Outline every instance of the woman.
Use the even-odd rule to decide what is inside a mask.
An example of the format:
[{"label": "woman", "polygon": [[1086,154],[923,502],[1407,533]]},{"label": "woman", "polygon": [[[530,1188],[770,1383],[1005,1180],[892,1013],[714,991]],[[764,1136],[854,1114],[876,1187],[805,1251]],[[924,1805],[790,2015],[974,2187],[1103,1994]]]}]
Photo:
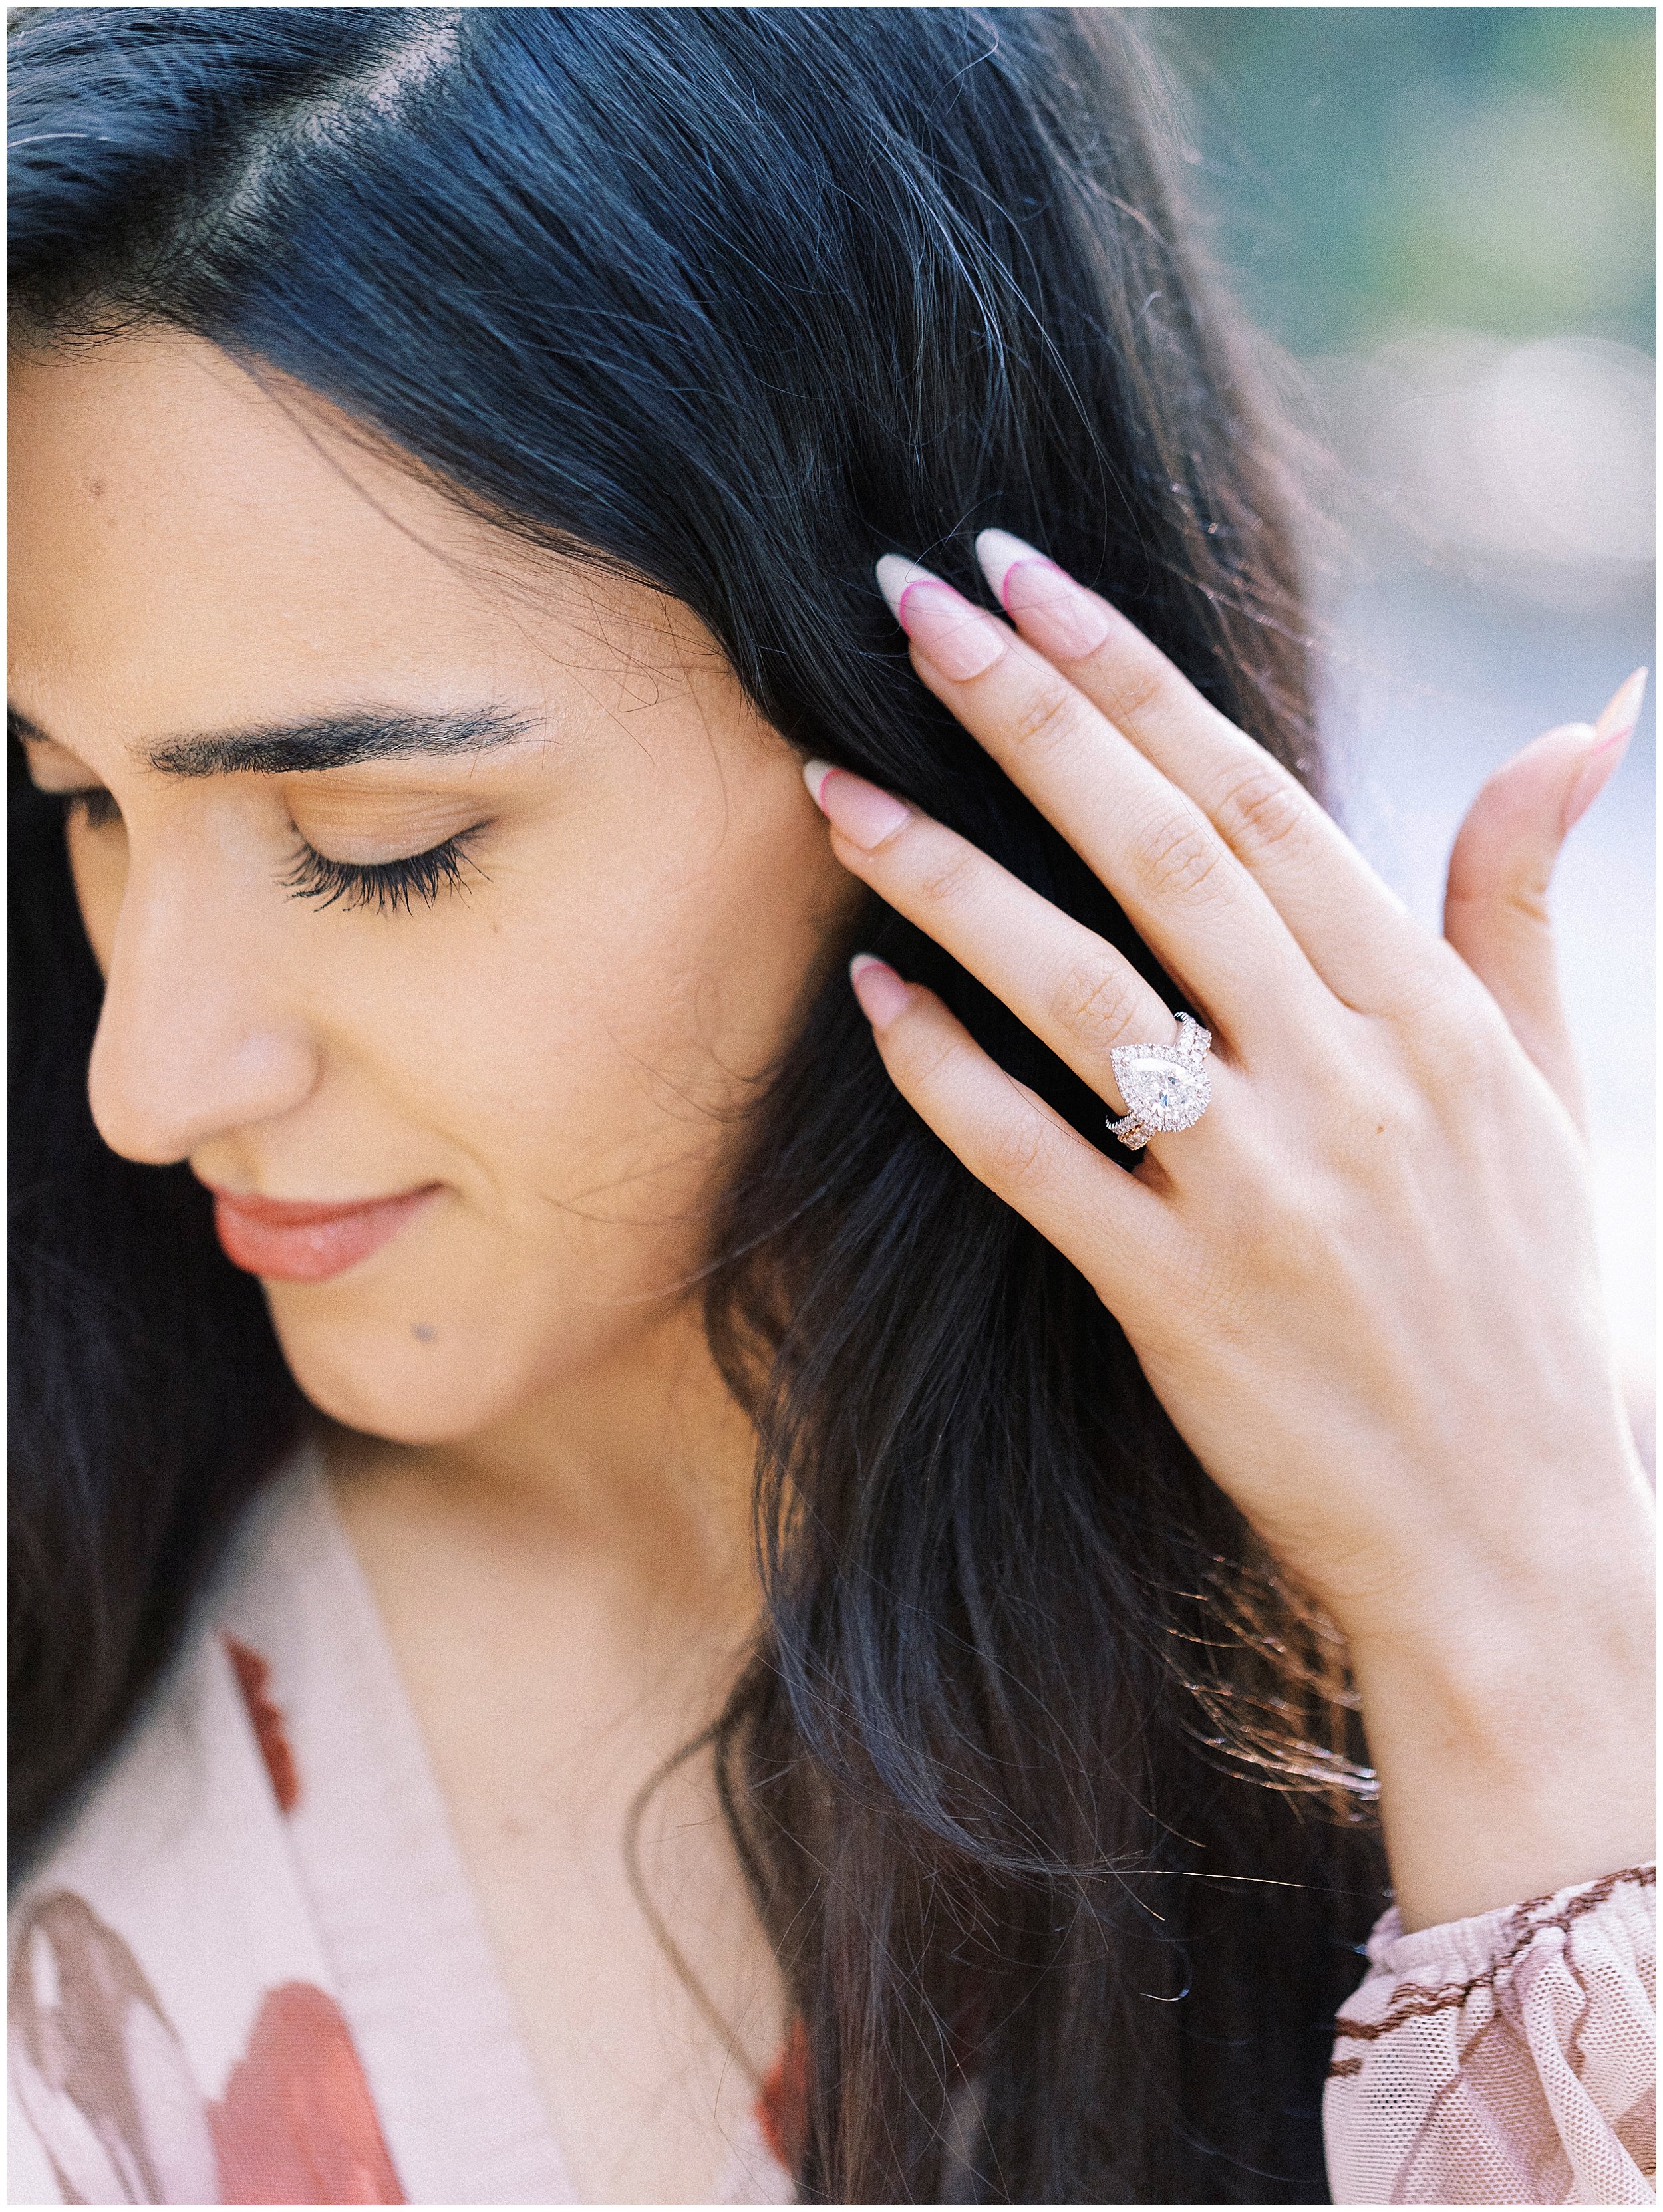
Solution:
[{"label": "woman", "polygon": [[1479,795],[1456,848],[1445,944],[1418,933],[1320,809],[1294,560],[1238,343],[1190,268],[1160,177],[1144,69],[1123,24],[1057,12],[72,9],[28,15],[14,38],[14,727],[34,784],[15,806],[20,1276],[15,1810],[27,1856],[12,1934],[15,2197],[88,2202],[1010,2201],[1643,2200],[1649,1868],[1644,1497],[1598,1318],[1584,1158],[1540,896],[1561,834],[1616,765],[1640,692],[1530,745]]}]

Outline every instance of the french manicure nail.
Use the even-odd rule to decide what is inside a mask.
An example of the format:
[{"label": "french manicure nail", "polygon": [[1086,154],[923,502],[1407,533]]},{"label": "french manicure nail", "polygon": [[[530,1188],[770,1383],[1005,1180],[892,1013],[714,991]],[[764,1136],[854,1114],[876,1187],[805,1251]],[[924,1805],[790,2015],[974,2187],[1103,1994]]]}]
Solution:
[{"label": "french manicure nail", "polygon": [[1637,723],[1649,671],[1643,667],[1635,672],[1618,689],[1596,720],[1593,743],[1567,797],[1562,817],[1561,836],[1566,835],[1594,803],[1620,764]]},{"label": "french manicure nail", "polygon": [[980,532],[975,543],[978,560],[993,589],[1026,638],[1051,657],[1062,661],[1080,659],[1100,647],[1112,632],[1113,617],[1099,599],[1079,585],[1056,562],[1011,533],[992,529]]},{"label": "french manicure nail", "polygon": [[875,566],[876,577],[881,590],[898,623],[901,621],[900,608],[902,599],[909,587],[915,583],[936,582],[941,580],[923,566],[898,555],[887,554],[880,558]]},{"label": "french manicure nail", "polygon": [[1631,722],[1629,726],[1593,743],[1568,794],[1562,817],[1561,836],[1565,836],[1594,803],[1618,767],[1635,726]]},{"label": "french manicure nail", "polygon": [[1008,634],[1001,624],[930,572],[897,556],[886,555],[877,564],[878,580],[898,620],[920,655],[951,681],[967,681],[993,667],[1008,649]]},{"label": "french manicure nail", "polygon": [[1601,744],[1615,744],[1617,739],[1629,735],[1636,725],[1645,695],[1649,671],[1642,665],[1626,678],[1602,711],[1594,726]]},{"label": "french manicure nail", "polygon": [[911,999],[910,988],[889,965],[869,954],[859,953],[850,962],[850,976],[857,1000],[875,1032],[881,1034],[905,1008]]},{"label": "french manicure nail", "polygon": [[1004,605],[1006,580],[1010,572],[1018,563],[1033,562],[1050,565],[1049,557],[1013,533],[991,527],[979,532],[975,541],[975,550],[979,565],[996,598]]},{"label": "french manicure nail", "polygon": [[1595,802],[1620,764],[1633,730],[1617,732],[1613,736],[1597,741],[1592,746],[1568,794],[1562,816],[1561,836],[1564,837]]},{"label": "french manicure nail", "polygon": [[909,820],[911,810],[903,802],[865,780],[815,758],[804,763],[803,776],[813,798],[838,832],[860,848],[868,852],[880,846]]}]

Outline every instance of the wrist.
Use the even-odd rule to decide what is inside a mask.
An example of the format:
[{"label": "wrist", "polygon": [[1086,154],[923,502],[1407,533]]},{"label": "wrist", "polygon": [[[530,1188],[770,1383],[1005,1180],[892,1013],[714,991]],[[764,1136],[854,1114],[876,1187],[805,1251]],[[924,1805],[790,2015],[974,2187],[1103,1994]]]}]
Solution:
[{"label": "wrist", "polygon": [[1621,1552],[1564,1557],[1540,1575],[1444,1592],[1453,1602],[1416,1610],[1417,1626],[1355,1641],[1351,1655],[1371,1759],[1378,1771],[1386,1846],[1406,1927],[1429,1925],[1541,1894],[1651,1858],[1654,1851],[1654,1619],[1648,1540]]},{"label": "wrist", "polygon": [[1487,1767],[1533,1762],[1542,1754],[1544,1737],[1574,1730],[1588,1741],[1628,1731],[1654,1702],[1654,1616],[1641,1577],[1626,1577],[1608,1590],[1544,1591],[1539,1605],[1494,1606],[1434,1635],[1352,1644],[1350,1664],[1376,1749],[1388,1729],[1408,1724],[1421,1736],[1435,1730],[1439,1739]]},{"label": "wrist", "polygon": [[1357,1662],[1379,1674],[1417,1675],[1428,1689],[1442,1686],[1456,1704],[1483,1699],[1491,1676],[1503,1692],[1518,1668],[1567,1651],[1575,1662],[1605,1651],[1616,1664],[1626,1664],[1632,1647],[1649,1655],[1654,1634],[1655,1505],[1636,1458],[1612,1468],[1605,1479],[1555,1485],[1544,1509],[1532,1513],[1515,1507],[1494,1528],[1450,1527],[1419,1542],[1410,1558],[1368,1577],[1366,1595],[1355,1589],[1329,1609]]}]

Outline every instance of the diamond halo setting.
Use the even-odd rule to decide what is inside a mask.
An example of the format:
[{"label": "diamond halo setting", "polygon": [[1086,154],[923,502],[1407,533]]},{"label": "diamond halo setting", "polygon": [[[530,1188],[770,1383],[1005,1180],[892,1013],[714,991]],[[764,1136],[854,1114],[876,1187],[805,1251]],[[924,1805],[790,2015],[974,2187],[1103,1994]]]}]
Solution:
[{"label": "diamond halo setting", "polygon": [[1179,1035],[1170,1045],[1137,1044],[1112,1048],[1111,1058],[1115,1082],[1129,1109],[1124,1117],[1108,1120],[1108,1129],[1130,1150],[1141,1149],[1154,1134],[1182,1131],[1198,1121],[1210,1101],[1210,1076],[1205,1062],[1212,1035],[1186,1012],[1178,1014]]}]

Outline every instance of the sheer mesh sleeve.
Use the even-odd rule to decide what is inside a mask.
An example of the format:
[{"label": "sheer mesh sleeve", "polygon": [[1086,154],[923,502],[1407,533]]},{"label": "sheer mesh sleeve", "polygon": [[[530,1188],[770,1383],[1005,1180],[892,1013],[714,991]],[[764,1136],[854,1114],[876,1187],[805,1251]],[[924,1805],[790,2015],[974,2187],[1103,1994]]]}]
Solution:
[{"label": "sheer mesh sleeve", "polygon": [[1368,1944],[1369,1972],[1340,2015],[1324,2109],[1331,2191],[1337,2204],[1652,2204],[1655,2200],[1655,1866],[1630,1869],[1509,1908],[1404,1936],[1395,1909],[1381,1917]]}]

